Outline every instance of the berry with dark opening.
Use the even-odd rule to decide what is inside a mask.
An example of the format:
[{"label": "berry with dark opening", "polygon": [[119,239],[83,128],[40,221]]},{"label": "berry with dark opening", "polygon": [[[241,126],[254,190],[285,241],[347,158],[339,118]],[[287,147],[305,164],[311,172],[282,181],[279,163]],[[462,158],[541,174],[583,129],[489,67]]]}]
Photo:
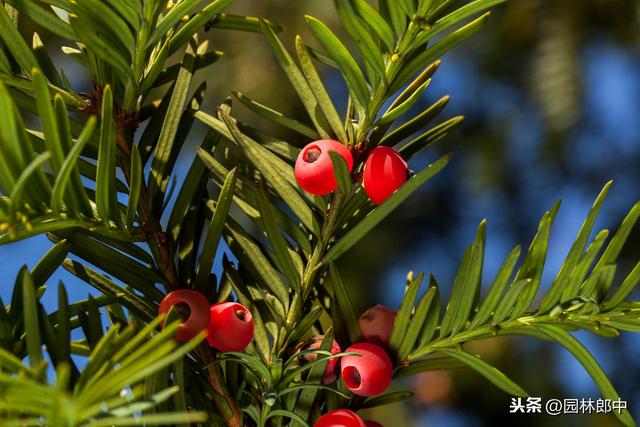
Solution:
[{"label": "berry with dark opening", "polygon": [[[334,382],[338,376],[336,370],[338,358],[333,358],[328,360],[325,369],[322,380],[325,385]],[[307,341],[302,343],[302,344],[299,348],[302,350],[319,350],[324,339],[324,335],[320,335],[314,337]],[[315,353],[307,353],[302,358],[306,363],[314,362],[319,356]],[[341,349],[338,343],[334,339],[330,352],[334,355],[340,353]]]},{"label": "berry with dark opening", "polygon": [[294,171],[297,180],[303,190],[314,195],[325,195],[334,191],[339,187],[335,177],[333,165],[329,152],[334,151],[343,157],[347,164],[350,173],[353,167],[353,158],[351,153],[347,147],[339,142],[334,140],[319,140],[309,144],[302,149],[297,158]]},{"label": "berry with dark opening", "polygon": [[355,412],[345,409],[338,409],[329,412],[323,415],[315,422],[314,427],[366,427],[364,422]]},{"label": "berry with dark opening", "polygon": [[365,311],[359,318],[359,324],[362,340],[384,346],[388,346],[397,312],[389,309],[379,304]]},{"label": "berry with dark opening", "polygon": [[377,205],[382,203],[408,180],[409,176],[409,169],[407,164],[397,151],[389,147],[381,146],[373,149],[369,154],[365,163],[363,171],[363,186],[371,201]]},{"label": "berry with dark opening", "polygon": [[354,353],[358,355],[344,356],[341,361],[341,370],[342,380],[349,390],[355,394],[362,396],[375,396],[380,394],[385,391],[391,382],[393,371],[393,366],[391,360],[384,349],[376,344],[361,342],[353,345],[346,350],[347,353]]},{"label": "berry with dark opening", "polygon": [[176,312],[183,321],[179,326],[176,332],[175,338],[180,341],[187,341],[195,337],[197,334],[206,329],[209,322],[209,304],[205,296],[200,292],[188,289],[180,289],[168,293],[162,301],[159,308],[159,314],[167,313],[173,305],[175,308]]},{"label": "berry with dark opening", "polygon": [[210,314],[207,339],[209,345],[222,352],[231,351],[240,351],[244,350],[254,337],[254,325],[252,316],[249,310],[241,304],[233,302],[225,302],[212,305],[210,308]]}]

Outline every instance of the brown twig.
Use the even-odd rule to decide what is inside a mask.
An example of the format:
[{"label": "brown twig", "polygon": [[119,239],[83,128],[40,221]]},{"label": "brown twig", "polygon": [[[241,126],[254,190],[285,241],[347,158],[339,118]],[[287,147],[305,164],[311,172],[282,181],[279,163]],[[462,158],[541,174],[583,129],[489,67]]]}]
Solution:
[{"label": "brown twig", "polygon": [[[177,279],[170,246],[170,242],[165,231],[163,231],[159,222],[150,211],[149,196],[147,186],[143,179],[141,186],[140,200],[138,211],[142,228],[157,265],[167,282],[170,288],[174,289],[178,288]],[[208,348],[200,354],[204,364],[208,364],[207,370],[209,383],[215,391],[214,400],[217,407],[229,427],[242,427],[242,415],[237,404],[224,383],[221,379],[221,372],[219,366],[211,363],[214,359]],[[115,118],[117,131],[116,136],[116,142],[124,156],[121,162],[121,168],[129,186],[130,178],[131,143],[133,145],[133,134],[138,125],[137,119],[133,122],[130,116],[125,117],[120,115]]]},{"label": "brown twig", "polygon": [[220,381],[220,377],[221,373],[218,365],[214,364],[208,366],[209,382],[215,391],[214,400],[219,410],[229,427],[242,427],[242,416],[236,402],[230,395],[224,382]]}]

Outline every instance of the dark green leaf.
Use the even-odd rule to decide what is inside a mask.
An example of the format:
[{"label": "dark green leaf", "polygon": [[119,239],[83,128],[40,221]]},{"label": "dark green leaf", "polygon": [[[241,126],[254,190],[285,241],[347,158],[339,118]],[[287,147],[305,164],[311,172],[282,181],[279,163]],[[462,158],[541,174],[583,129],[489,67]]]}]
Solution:
[{"label": "dark green leaf", "polygon": [[352,182],[347,163],[343,156],[333,151],[329,151],[329,153],[333,167],[335,177],[341,191],[345,193],[345,194],[349,193],[352,187]]},{"label": "dark green leaf", "polygon": [[626,299],[636,286],[640,280],[640,262],[635,265],[635,267],[631,272],[624,280],[620,287],[616,289],[614,293],[605,301],[603,306],[603,310],[613,309]]},{"label": "dark green leaf", "polygon": [[209,280],[214,260],[227,217],[233,198],[237,174],[237,169],[233,168],[228,174],[222,187],[209,227],[199,259],[195,285],[195,289],[203,291],[209,286]]},{"label": "dark green leaf", "polygon": [[127,308],[148,321],[155,317],[155,311],[148,303],[138,296],[110,280],[106,277],[79,263],[70,259],[66,259],[63,263],[63,267],[70,272],[94,287],[106,295],[113,295]]},{"label": "dark green leaf", "polygon": [[344,77],[354,102],[357,102],[363,110],[368,104],[370,93],[365,79],[361,71],[356,62],[343,44],[329,29],[324,23],[310,16],[305,16],[306,19],[313,33],[323,46],[329,55],[338,65]]},{"label": "dark green leaf", "polygon": [[241,133],[228,114],[229,113],[222,108],[219,113],[221,119],[227,127],[233,138],[244,151],[246,155],[253,164],[274,188],[274,189],[298,217],[303,224],[311,231],[318,235],[319,232],[319,224],[311,209],[307,204],[286,179],[281,172],[274,167],[273,163],[268,161],[265,157],[265,149],[256,142]]},{"label": "dark green leaf", "polygon": [[[208,4],[199,12],[190,18],[188,22],[179,29],[170,39],[170,44],[169,55],[173,54],[195,34],[208,24],[210,20],[215,18],[220,11],[233,3],[233,0],[215,0]],[[256,21],[256,28],[257,26],[257,19]]]},{"label": "dark green leaf", "polygon": [[480,290],[486,235],[486,221],[482,220],[477,232],[475,241],[467,250],[456,275],[450,297],[440,330],[440,337],[444,338],[450,334],[454,335],[463,328],[470,315]]},{"label": "dark green leaf", "polygon": [[515,316],[518,316],[529,308],[534,298],[541,279],[549,241],[551,227],[559,208],[560,203],[558,201],[550,210],[546,212],[541,221],[536,235],[533,240],[525,257],[515,277],[514,282],[529,278],[533,279],[520,296],[513,310]]},{"label": "dark green leaf", "polygon": [[485,323],[492,315],[499,303],[505,287],[511,277],[514,268],[520,256],[521,250],[521,246],[516,246],[508,255],[500,268],[487,294],[478,309],[471,323],[470,328],[474,328]]},{"label": "dark green leaf", "polygon": [[432,286],[426,291],[420,299],[416,307],[415,313],[411,316],[411,320],[404,335],[402,342],[397,353],[397,359],[401,361],[406,359],[409,354],[413,349],[416,343],[425,323],[433,304],[435,309],[439,309],[433,301],[434,297],[438,297],[438,289],[436,286]]},{"label": "dark green leaf", "polygon": [[451,156],[444,156],[418,173],[410,179],[391,196],[354,227],[344,236],[328,251],[323,260],[323,264],[327,264],[336,259],[349,249],[363,237],[415,191],[436,174],[449,162]]},{"label": "dark green leaf", "polygon": [[[236,254],[246,268],[250,268],[255,277],[261,279],[264,285],[273,292],[284,307],[287,307],[289,303],[289,294],[288,289],[282,281],[276,270],[266,257],[256,242],[242,230],[239,226],[228,221],[227,225],[229,236],[238,246],[238,250],[243,251]],[[233,242],[229,245],[233,246]]]},{"label": "dark green leaf", "polygon": [[0,35],[6,47],[20,66],[22,70],[26,75],[30,75],[33,69],[38,67],[38,63],[31,50],[12,21],[4,7],[0,7],[0,28],[2,28]]},{"label": "dark green leaf", "polygon": [[393,52],[395,43],[394,35],[392,29],[382,17],[377,12],[377,11],[364,0],[353,0],[354,6],[357,12],[363,20],[367,23],[371,30],[375,32],[386,47],[388,52]]},{"label": "dark green leaf", "polygon": [[137,145],[133,144],[131,148],[130,184],[129,196],[127,205],[126,224],[128,228],[132,228],[135,218],[136,212],[138,208],[143,182],[143,167],[141,157]]},{"label": "dark green leaf", "polygon": [[[598,363],[584,346],[568,333],[554,326],[540,324],[535,326],[545,334],[562,345],[573,354],[582,365],[592,378],[604,397],[613,401],[618,401],[620,397]],[[619,415],[618,411],[613,411],[623,424],[627,426],[635,426],[633,419],[628,411],[624,408]]]},{"label": "dark green leaf", "polygon": [[420,98],[430,82],[430,80],[427,80],[401,104],[387,112],[378,120],[377,125],[384,125],[392,122],[408,111],[412,107],[413,107]]},{"label": "dark green leaf", "polygon": [[297,35],[296,40],[296,49],[301,68],[312,92],[315,96],[319,107],[322,111],[334,133],[341,142],[346,144],[348,140],[341,120],[316,69],[313,64],[307,48],[304,43],[301,37]]},{"label": "dark green leaf", "polygon": [[373,87],[385,77],[385,64],[383,59],[383,55],[372,35],[362,22],[349,1],[334,0],[334,4],[337,12],[342,22],[343,26],[355,41],[367,66],[367,71],[369,76],[369,80],[373,83]]},{"label": "dark green leaf", "polygon": [[562,294],[569,282],[572,273],[579,261],[590,236],[598,214],[612,182],[610,181],[605,186],[594,203],[587,217],[583,223],[577,237],[570,250],[560,270],[550,288],[547,292],[540,305],[539,312],[545,312],[560,301]]},{"label": "dark green leaf", "polygon": [[[96,118],[92,116],[87,121],[86,126],[59,169],[52,191],[50,203],[51,208],[54,213],[58,213],[62,211],[64,202],[65,192],[70,181],[75,174],[79,180],[79,173],[77,167],[77,162],[85,146],[89,141],[93,132],[96,122]],[[89,201],[83,188],[82,193],[87,201]]]},{"label": "dark green leaf", "polygon": [[304,76],[272,29],[268,25],[265,21],[261,21],[262,31],[268,43],[274,52],[278,61],[288,77],[293,87],[300,98],[315,127],[322,138],[330,138],[329,132],[330,126],[322,111],[319,107],[319,103]]},{"label": "dark green leaf", "polygon": [[241,93],[233,91],[234,96],[248,108],[264,117],[277,123],[311,139],[316,140],[320,138],[317,132],[297,120],[286,117],[281,113],[271,108],[261,104],[247,97]]},{"label": "dark green leaf", "polygon": [[[319,389],[317,388],[306,388],[301,391],[296,403],[295,413],[304,419],[308,418]],[[316,364],[312,366],[305,382],[307,384],[320,384],[327,363],[329,359],[325,357],[323,358],[319,356]],[[325,334],[319,350],[329,352],[331,351],[332,346],[334,339],[334,334],[332,329],[329,329]]]},{"label": "dark green leaf", "polygon": [[420,151],[430,146],[441,139],[448,134],[448,132],[458,126],[464,118],[463,116],[456,116],[434,127],[422,134],[418,136],[400,148],[399,153],[406,159],[410,159]]},{"label": "dark green leaf", "polygon": [[392,89],[401,87],[414,75],[420,71],[425,65],[430,63],[445,53],[452,49],[472,35],[476,33],[487,19],[489,15],[488,13],[444,37],[436,43],[429,47],[414,58],[402,69],[394,79]]},{"label": "dark green leaf", "polygon": [[382,138],[380,142],[381,145],[393,146],[416,132],[427,124],[444,109],[450,98],[449,96],[444,96],[433,104],[428,108],[408,121],[402,124]]},{"label": "dark green leaf", "polygon": [[150,47],[156,43],[170,32],[190,11],[203,2],[203,0],[183,0],[175,5],[165,16],[160,19],[156,27],[150,35],[147,47]]},{"label": "dark green leaf", "polygon": [[517,315],[520,313],[513,313],[514,306],[523,291],[529,287],[532,281],[531,277],[514,282],[507,291],[494,312],[491,324],[496,325],[508,318],[510,314]]},{"label": "dark green leaf", "polygon": [[449,370],[467,366],[454,358],[444,356],[446,357],[433,357],[413,363],[408,366],[398,369],[394,375],[394,378],[402,378],[415,375],[424,372],[436,370]]},{"label": "dark green leaf", "polygon": [[404,401],[413,397],[413,392],[407,391],[400,391],[396,392],[392,392],[388,393],[378,396],[367,399],[361,408],[372,408]]},{"label": "dark green leaf", "polygon": [[[178,76],[176,80],[160,134],[157,143],[153,158],[149,182],[149,193],[152,201],[161,196],[157,193],[162,189],[170,157],[172,156],[181,117],[187,103],[188,93],[194,69],[196,45],[196,40],[192,40],[187,47]],[[174,9],[190,1],[186,0],[177,5]]]},{"label": "dark green leaf", "polygon": [[400,347],[410,327],[413,327],[419,329],[423,325],[410,325],[411,316],[413,312],[415,302],[424,277],[424,273],[420,273],[415,279],[411,281],[407,288],[400,307],[394,322],[391,336],[389,342],[389,348],[397,354],[399,354]]},{"label": "dark green leaf", "polygon": [[36,291],[32,277],[25,267],[19,272],[22,290],[22,314],[24,321],[25,338],[26,342],[27,352],[29,359],[30,365],[33,369],[38,366],[42,360],[41,343],[40,330],[38,318],[38,313]]},{"label": "dark green leaf", "polygon": [[349,336],[350,342],[358,342],[360,338],[360,330],[358,320],[354,310],[352,300],[348,293],[343,281],[337,269],[332,262],[329,266],[329,277],[335,295],[336,303],[342,319],[346,325]]},{"label": "dark green leaf", "polygon": [[113,121],[113,101],[111,88],[106,86],[103,93],[101,120],[100,142],[96,178],[96,204],[98,214],[102,220],[106,222],[113,221],[119,221],[119,213],[117,205],[116,191],[113,186],[115,178],[116,158],[116,144],[115,125]]},{"label": "dark green leaf", "polygon": [[466,364],[473,369],[486,378],[495,385],[511,395],[524,397],[528,396],[527,392],[507,377],[500,371],[478,357],[465,352],[451,349],[442,348],[438,350]]},{"label": "dark green leaf", "polygon": [[58,242],[50,249],[47,252],[38,262],[34,267],[31,272],[32,277],[35,285],[40,286],[44,285],[45,283],[58,268],[68,253],[70,245],[67,241],[63,239]]},{"label": "dark green leaf", "polygon": [[263,222],[267,237],[272,246],[280,270],[295,291],[300,291],[301,279],[300,274],[297,269],[291,254],[290,249],[285,239],[280,232],[277,223],[268,194],[262,183],[258,183],[256,193],[256,198]]}]

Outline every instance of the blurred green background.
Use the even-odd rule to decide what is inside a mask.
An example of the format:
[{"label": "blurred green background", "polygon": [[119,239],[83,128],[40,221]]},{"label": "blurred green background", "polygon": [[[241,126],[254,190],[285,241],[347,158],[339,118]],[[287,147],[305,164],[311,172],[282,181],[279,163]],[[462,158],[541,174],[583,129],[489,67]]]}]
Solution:
[{"label": "blurred green background", "polygon": [[[614,229],[640,195],[640,2],[631,0],[514,0],[498,7],[481,33],[447,56],[416,111],[447,94],[453,96],[442,118],[465,115],[462,127],[429,152],[415,159],[417,169],[444,152],[453,152],[454,160],[439,176],[405,204],[345,257],[340,266],[359,311],[377,303],[397,308],[404,289],[404,279],[408,270],[434,273],[447,297],[456,268],[481,219],[488,218],[488,242],[484,284],[489,283],[509,250],[517,244],[528,245],[545,210],[560,197],[564,200],[553,230],[543,287],[552,282],[594,198],[608,179],[616,181],[596,227]],[[509,415],[509,397],[468,369],[424,374],[401,385],[417,394],[408,402],[384,407],[369,416],[388,427],[407,426],[618,426],[614,416],[549,415]],[[300,104],[264,41],[256,34],[214,31],[206,33],[212,48],[226,53],[218,63],[200,72],[196,78],[208,81],[209,95],[203,109],[211,111],[234,89],[294,117],[307,121]],[[562,349],[530,339],[499,338],[470,346],[522,385],[533,397],[552,398],[599,398],[599,394],[582,368]],[[598,358],[637,420],[640,416],[640,363],[637,357],[640,339],[630,333],[611,341],[581,332],[579,336]],[[296,33],[310,40],[304,21],[305,13],[322,19],[343,36],[330,0],[238,0],[229,12],[267,17],[284,25],[281,37],[291,49]],[[8,294],[14,274],[22,263],[32,266],[50,245],[43,237],[0,248],[0,272],[5,279],[0,295]],[[620,276],[628,272],[640,255],[640,230],[635,230],[624,250]],[[300,138],[262,121],[238,105],[233,114],[282,138]],[[347,92],[338,74],[324,68],[331,95],[344,111]],[[75,65],[60,62],[79,91],[91,84]],[[190,163],[205,130],[198,127],[181,160],[183,169]],[[77,297],[90,290],[80,284],[72,290]],[[59,272],[56,277],[72,284],[71,277]],[[47,41],[53,52],[59,48],[55,40]]]}]

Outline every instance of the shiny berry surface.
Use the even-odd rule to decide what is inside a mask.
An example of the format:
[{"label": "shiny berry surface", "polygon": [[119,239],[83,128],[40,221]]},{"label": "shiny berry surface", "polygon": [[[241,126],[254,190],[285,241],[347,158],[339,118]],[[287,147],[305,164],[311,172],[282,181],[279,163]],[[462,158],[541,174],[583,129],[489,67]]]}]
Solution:
[{"label": "shiny berry surface", "polygon": [[345,409],[338,409],[329,412],[319,417],[313,427],[366,427],[364,422],[355,412]]},{"label": "shiny berry surface", "polygon": [[408,180],[409,174],[408,164],[402,158],[397,151],[389,147],[381,146],[373,149],[369,154],[365,163],[363,173],[363,186],[370,200],[377,205],[381,204]]},{"label": "shiny berry surface", "polygon": [[163,314],[168,312],[172,306],[176,306],[176,311],[184,320],[177,329],[175,338],[180,341],[188,341],[207,328],[209,321],[209,303],[203,294],[197,291],[186,289],[180,289],[168,293],[162,301],[159,308],[159,314]]},{"label": "shiny berry surface", "polygon": [[252,316],[249,310],[241,304],[233,302],[225,302],[212,305],[210,308],[210,314],[207,339],[209,345],[222,352],[233,351],[240,351],[244,350],[254,337],[254,324]]},{"label": "shiny berry surface", "polygon": [[347,353],[354,353],[358,355],[348,356],[342,357],[341,364],[341,370],[342,380],[349,390],[355,394],[362,396],[375,396],[384,392],[390,384],[393,373],[393,366],[391,360],[383,348],[374,344],[361,342],[353,345],[346,350]]},{"label": "shiny berry surface", "polygon": [[348,148],[339,142],[334,140],[319,140],[309,144],[302,149],[297,158],[294,171],[297,180],[302,189],[306,192],[316,195],[325,195],[334,191],[339,187],[335,177],[333,165],[329,152],[334,151],[342,156],[345,159],[350,173],[353,167],[353,158]]},{"label": "shiny berry surface", "polygon": [[359,324],[362,340],[384,346],[388,345],[392,333],[393,327],[397,312],[389,309],[379,304],[365,311],[359,318]]}]

